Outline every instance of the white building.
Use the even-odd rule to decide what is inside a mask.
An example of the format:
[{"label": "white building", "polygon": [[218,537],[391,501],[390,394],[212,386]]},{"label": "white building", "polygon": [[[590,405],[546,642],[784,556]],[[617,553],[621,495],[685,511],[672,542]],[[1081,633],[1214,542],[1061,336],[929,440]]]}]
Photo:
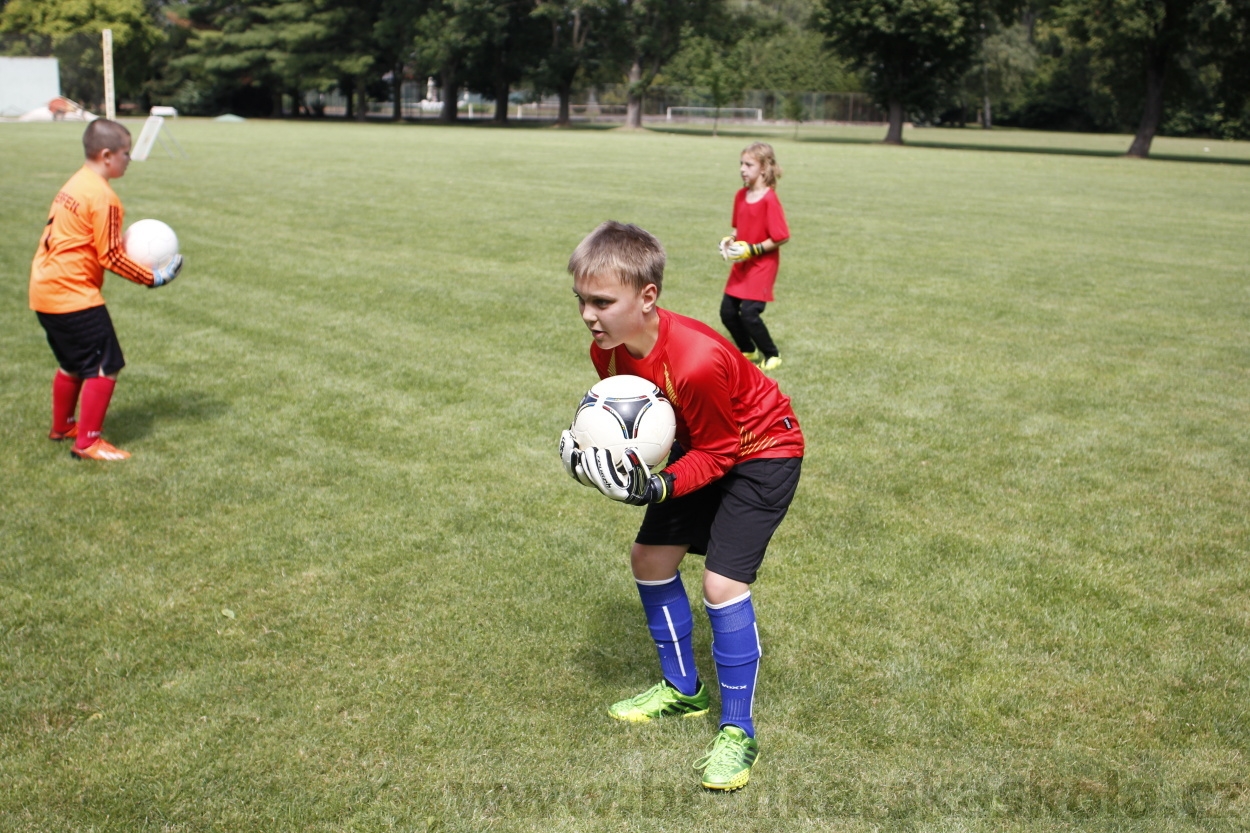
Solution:
[{"label": "white building", "polygon": [[0,57],[0,117],[16,117],[41,107],[47,107],[50,101],[60,96],[59,69],[57,58],[16,57]]}]

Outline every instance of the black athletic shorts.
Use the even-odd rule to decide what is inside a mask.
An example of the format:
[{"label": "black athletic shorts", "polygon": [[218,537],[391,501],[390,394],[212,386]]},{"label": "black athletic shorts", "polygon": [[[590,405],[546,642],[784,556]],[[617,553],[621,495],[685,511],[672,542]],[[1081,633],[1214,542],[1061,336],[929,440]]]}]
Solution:
[{"label": "black athletic shorts", "polygon": [[688,545],[690,552],[706,556],[705,567],[714,573],[749,584],[754,582],[771,537],[786,515],[795,493],[800,474],[802,458],[765,458],[746,461],[735,466],[722,478],[690,494],[648,506],[635,542],[644,545]]},{"label": "black athletic shorts", "polygon": [[106,306],[102,305],[69,313],[36,313],[59,365],[65,372],[80,378],[116,375],[125,365],[125,360]]}]

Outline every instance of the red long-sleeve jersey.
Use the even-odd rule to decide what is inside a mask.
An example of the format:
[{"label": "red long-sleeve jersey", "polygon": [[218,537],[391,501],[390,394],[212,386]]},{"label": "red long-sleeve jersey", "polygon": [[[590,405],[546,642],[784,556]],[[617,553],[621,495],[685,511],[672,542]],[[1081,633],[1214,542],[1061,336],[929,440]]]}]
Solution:
[{"label": "red long-sleeve jersey", "polygon": [[659,337],[653,349],[642,359],[633,359],[623,345],[607,351],[591,343],[591,359],[601,379],[618,374],[636,375],[655,383],[671,401],[676,415],[676,440],[687,453],[664,470],[674,477],[674,497],[688,494],[724,476],[736,464],[756,458],[791,458],[804,456],[804,439],[788,397],[781,393],[777,384],[752,364],[726,339],[702,322],[659,308]]}]

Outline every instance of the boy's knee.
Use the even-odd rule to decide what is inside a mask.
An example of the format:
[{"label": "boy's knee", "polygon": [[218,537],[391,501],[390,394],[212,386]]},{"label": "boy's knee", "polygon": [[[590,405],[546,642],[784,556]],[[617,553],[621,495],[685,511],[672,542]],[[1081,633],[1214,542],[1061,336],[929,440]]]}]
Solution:
[{"label": "boy's knee", "polygon": [[647,545],[634,543],[631,549],[631,569],[635,579],[643,581],[661,581],[669,579],[675,575],[686,552],[686,548],[672,545]]},{"label": "boy's knee", "polygon": [[741,596],[750,591],[750,585],[709,570],[705,569],[703,576],[704,599],[712,604],[721,604]]}]

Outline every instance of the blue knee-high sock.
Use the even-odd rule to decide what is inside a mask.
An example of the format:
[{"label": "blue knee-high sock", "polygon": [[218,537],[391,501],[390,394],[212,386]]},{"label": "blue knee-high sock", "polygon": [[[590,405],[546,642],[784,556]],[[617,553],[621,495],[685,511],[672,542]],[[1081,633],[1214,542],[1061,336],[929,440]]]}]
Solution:
[{"label": "blue knee-high sock", "polygon": [[658,582],[636,580],[649,628],[657,649],[664,678],[682,693],[688,695],[695,693],[699,684],[692,651],[692,638],[693,620],[689,601],[679,573],[671,579]]},{"label": "blue knee-high sock", "polygon": [[761,651],[750,591],[742,596],[719,605],[706,604],[713,635],[712,653],[715,661],[722,702],[721,725],[731,724],[739,727],[753,738],[755,733],[752,716],[753,700]]}]

